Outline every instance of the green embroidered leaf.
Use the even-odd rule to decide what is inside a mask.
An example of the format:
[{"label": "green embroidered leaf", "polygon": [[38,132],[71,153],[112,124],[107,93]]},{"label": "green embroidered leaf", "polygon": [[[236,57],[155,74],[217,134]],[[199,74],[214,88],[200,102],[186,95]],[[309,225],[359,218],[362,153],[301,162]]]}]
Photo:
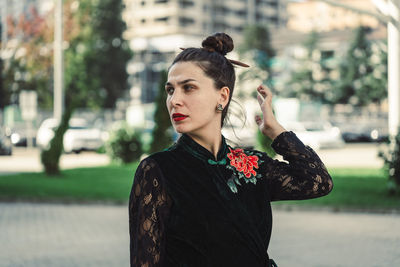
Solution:
[{"label": "green embroidered leaf", "polygon": [[230,188],[232,192],[237,193],[238,191],[236,186],[234,182],[233,181],[232,176],[227,182],[227,183]]},{"label": "green embroidered leaf", "polygon": [[241,184],[238,178],[235,176],[234,180],[236,184],[241,185]]}]

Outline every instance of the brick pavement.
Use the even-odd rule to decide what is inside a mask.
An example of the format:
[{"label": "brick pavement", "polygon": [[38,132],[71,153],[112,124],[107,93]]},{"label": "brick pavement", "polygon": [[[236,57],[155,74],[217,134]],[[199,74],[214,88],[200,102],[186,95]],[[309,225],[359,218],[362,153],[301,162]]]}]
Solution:
[{"label": "brick pavement", "polygon": [[127,210],[124,206],[102,205],[73,205],[51,204],[7,203],[0,203],[0,267],[73,267],[77,266],[87,267],[94,266],[98,267],[129,266],[129,240],[127,234],[128,229]]},{"label": "brick pavement", "polygon": [[[126,205],[104,205],[92,204],[78,205],[18,203],[0,203],[0,267],[7,267],[115,267],[129,266],[129,250],[128,217]],[[400,214],[390,214],[336,213],[325,211],[286,211],[274,209],[274,224],[269,253],[277,262],[280,267],[305,266],[309,267],[360,266],[366,267],[373,266],[400,266],[400,254],[398,250],[400,244]]]}]

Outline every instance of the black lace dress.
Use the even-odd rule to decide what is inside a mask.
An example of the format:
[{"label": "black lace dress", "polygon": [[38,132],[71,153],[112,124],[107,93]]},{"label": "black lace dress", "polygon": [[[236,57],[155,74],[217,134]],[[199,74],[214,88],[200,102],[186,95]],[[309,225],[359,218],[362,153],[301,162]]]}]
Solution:
[{"label": "black lace dress", "polygon": [[148,267],[153,266],[182,267],[207,266],[223,267],[242,266],[261,267],[272,266],[267,252],[271,234],[272,218],[270,202],[278,200],[308,199],[327,195],[333,188],[332,180],[321,160],[311,148],[303,144],[292,131],[286,131],[277,136],[271,146],[290,163],[271,159],[266,153],[254,150],[234,149],[227,145],[224,138],[216,159],[209,151],[197,143],[187,135],[183,134],[177,142],[167,150],[153,154],[142,161],[136,171],[129,201],[130,262],[132,266]]}]

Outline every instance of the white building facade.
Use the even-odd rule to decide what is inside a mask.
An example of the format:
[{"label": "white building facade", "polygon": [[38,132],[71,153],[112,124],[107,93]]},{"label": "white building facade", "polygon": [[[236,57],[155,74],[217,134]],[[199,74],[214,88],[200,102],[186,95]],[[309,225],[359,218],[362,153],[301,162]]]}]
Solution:
[{"label": "white building facade", "polygon": [[125,36],[130,42],[131,47],[134,52],[134,58],[127,68],[130,76],[132,104],[147,103],[152,103],[157,94],[160,71],[167,69],[176,54],[180,51],[179,47],[199,47],[206,36],[216,32],[225,32],[232,36],[236,44],[240,43],[242,33],[245,26],[251,24],[262,24],[272,28],[284,27],[287,20],[285,2],[280,0],[151,0],[125,0],[126,7],[124,17],[128,27]]}]

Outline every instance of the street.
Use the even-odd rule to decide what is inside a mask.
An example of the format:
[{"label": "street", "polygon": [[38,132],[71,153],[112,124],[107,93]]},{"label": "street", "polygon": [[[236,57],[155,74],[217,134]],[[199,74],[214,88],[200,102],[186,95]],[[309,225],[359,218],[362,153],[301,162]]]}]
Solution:
[{"label": "street", "polygon": [[[38,172],[43,171],[43,167],[40,161],[40,150],[36,148],[13,147],[13,156],[0,156],[0,175],[16,173],[23,172]],[[93,152],[86,151],[79,154],[62,154],[60,161],[60,167],[64,169],[80,167],[86,167],[106,165],[110,162],[109,157],[105,154],[100,154]]]}]

